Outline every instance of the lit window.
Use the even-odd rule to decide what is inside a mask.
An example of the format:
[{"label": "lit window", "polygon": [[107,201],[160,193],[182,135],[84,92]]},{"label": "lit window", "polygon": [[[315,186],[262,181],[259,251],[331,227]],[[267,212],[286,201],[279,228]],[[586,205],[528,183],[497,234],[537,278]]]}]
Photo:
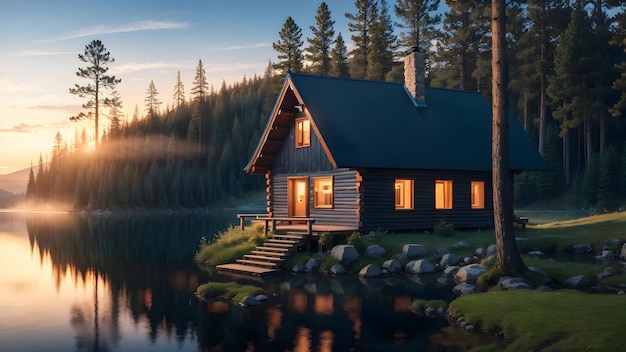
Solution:
[{"label": "lit window", "polygon": [[310,122],[307,118],[296,119],[296,148],[305,147],[310,146]]},{"label": "lit window", "polygon": [[452,209],[452,181],[448,180],[435,180],[435,209]]},{"label": "lit window", "polygon": [[333,208],[333,177],[327,177],[325,178],[318,178],[314,179],[314,208]]},{"label": "lit window", "polygon": [[483,209],[485,208],[484,185],[484,181],[471,181],[471,209]]},{"label": "lit window", "polygon": [[414,181],[406,179],[395,179],[395,210],[409,210],[413,209],[413,203],[414,193],[413,189]]}]

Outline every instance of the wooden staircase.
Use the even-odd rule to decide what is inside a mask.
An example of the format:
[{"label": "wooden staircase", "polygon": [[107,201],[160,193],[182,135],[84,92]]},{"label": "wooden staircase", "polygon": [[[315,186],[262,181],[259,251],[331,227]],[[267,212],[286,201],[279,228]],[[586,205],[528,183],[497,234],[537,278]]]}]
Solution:
[{"label": "wooden staircase", "polygon": [[219,265],[215,267],[219,271],[227,271],[250,275],[261,276],[269,274],[276,273],[281,271],[281,266],[287,257],[293,252],[297,251],[298,247],[302,246],[304,242],[303,235],[289,234],[274,234],[271,238],[265,241],[262,246],[258,246],[249,254],[244,255],[243,259],[237,259],[236,263]]}]

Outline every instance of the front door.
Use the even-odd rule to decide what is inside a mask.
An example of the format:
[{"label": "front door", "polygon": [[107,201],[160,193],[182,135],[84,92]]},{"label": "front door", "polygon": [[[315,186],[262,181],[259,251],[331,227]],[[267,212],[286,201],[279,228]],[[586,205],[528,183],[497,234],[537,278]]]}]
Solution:
[{"label": "front door", "polygon": [[307,217],[308,213],[309,183],[308,178],[289,178],[288,196],[289,200],[289,217]]}]

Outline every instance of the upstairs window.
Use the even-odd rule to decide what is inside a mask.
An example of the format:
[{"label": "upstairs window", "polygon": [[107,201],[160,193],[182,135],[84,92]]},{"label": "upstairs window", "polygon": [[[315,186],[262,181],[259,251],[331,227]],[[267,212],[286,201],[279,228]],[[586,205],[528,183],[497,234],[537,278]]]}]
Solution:
[{"label": "upstairs window", "polygon": [[412,210],[414,207],[413,203],[414,193],[414,181],[407,179],[395,179],[395,210]]},{"label": "upstairs window", "polygon": [[435,180],[435,209],[452,209],[453,191],[453,184],[451,180]]},{"label": "upstairs window", "polygon": [[329,209],[333,207],[333,177],[326,177],[322,178],[314,178],[314,208],[325,208]]},{"label": "upstairs window", "polygon": [[299,118],[301,119],[296,119],[295,124],[295,134],[296,134],[295,138],[296,148],[306,147],[310,147],[310,121],[306,118]]},{"label": "upstairs window", "polygon": [[471,181],[471,209],[485,209],[485,196],[484,192],[485,182],[483,181]]}]

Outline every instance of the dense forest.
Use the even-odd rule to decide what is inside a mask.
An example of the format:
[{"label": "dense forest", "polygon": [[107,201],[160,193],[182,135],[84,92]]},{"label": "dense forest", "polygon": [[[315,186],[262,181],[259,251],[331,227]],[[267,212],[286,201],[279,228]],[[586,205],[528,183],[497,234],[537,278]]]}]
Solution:
[{"label": "dense forest", "polygon": [[[144,112],[141,116],[137,106],[131,120],[120,116],[121,99],[114,89],[119,80],[103,74],[102,97],[90,96],[90,91],[77,85],[70,93],[93,98],[84,105],[88,112],[71,119],[95,118],[97,127],[98,110],[108,109],[106,116],[108,123],[103,133],[96,132],[97,149],[89,152],[87,132],[77,133],[71,143],[59,134],[54,141],[50,160],[41,160],[31,171],[26,196],[28,202],[54,201],[68,203],[79,209],[146,208],[189,208],[209,206],[226,195],[239,195],[246,191],[263,187],[263,180],[244,174],[243,168],[256,147],[287,70],[314,74],[401,82],[403,78],[402,57],[413,47],[427,53],[427,84],[431,86],[482,92],[489,99],[491,90],[490,9],[489,3],[460,0],[446,0],[444,8],[438,0],[397,0],[390,5],[384,0],[355,0],[353,13],[345,13],[352,43],[350,52],[342,33],[335,33],[331,10],[324,1],[312,16],[311,35],[303,44],[301,27],[290,17],[284,23],[273,46],[278,61],[270,61],[264,73],[230,85],[224,82],[218,91],[209,89],[201,59],[198,64],[188,100],[180,74],[173,78],[173,100],[165,109],[153,82],[147,87]],[[558,198],[566,206],[613,210],[623,205],[626,198],[626,123],[621,116],[626,107],[626,16],[622,3],[617,1],[573,2],[562,0],[534,0],[523,3],[511,2],[507,9],[509,105],[537,146],[550,168],[549,172],[525,172],[515,177],[515,201],[517,206],[526,206],[542,200]],[[99,55],[88,45],[80,60],[89,64],[89,55]],[[109,52],[101,51],[103,62],[107,64]]]}]

